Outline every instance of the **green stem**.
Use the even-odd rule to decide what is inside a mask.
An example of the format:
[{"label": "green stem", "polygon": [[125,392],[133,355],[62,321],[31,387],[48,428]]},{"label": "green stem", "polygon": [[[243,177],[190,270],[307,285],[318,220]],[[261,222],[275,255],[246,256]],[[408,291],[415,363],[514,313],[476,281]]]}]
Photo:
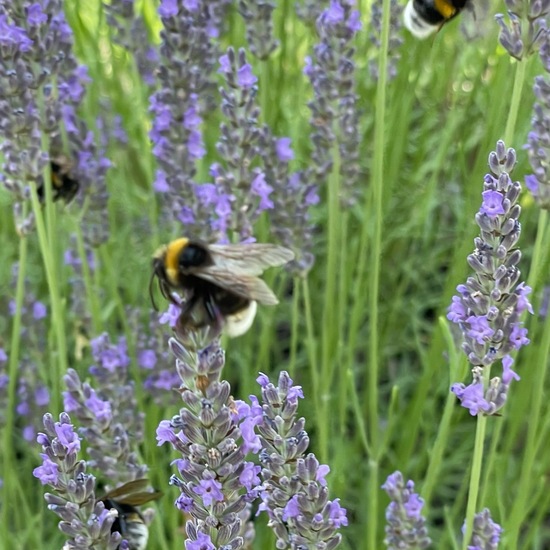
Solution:
[{"label": "green stem", "polygon": [[528,416],[527,438],[526,442],[518,487],[518,493],[514,501],[508,522],[509,528],[507,537],[509,542],[508,547],[512,550],[516,549],[520,530],[527,512],[526,504],[533,490],[533,483],[539,483],[533,479],[533,474],[535,463],[537,441],[540,420],[543,416],[542,412],[544,391],[544,381],[550,349],[550,315],[547,315],[544,323],[544,327],[535,362],[535,370],[532,374],[533,385],[531,399],[531,410]]},{"label": "green stem", "polygon": [[373,450],[376,455],[379,441],[378,396],[378,379],[379,359],[378,354],[379,332],[378,309],[383,211],[382,207],[384,163],[385,159],[385,121],[388,53],[390,12],[391,5],[389,0],[384,0],[383,7],[381,42],[378,69],[379,80],[377,84],[375,108],[374,150],[372,187],[374,212],[374,231],[369,268],[369,331],[368,406],[371,438]]},{"label": "green stem", "polygon": [[[60,389],[61,377],[67,370],[68,366],[66,332],[59,286],[59,281],[56,276],[54,251],[49,243],[41,205],[39,201],[35,185],[30,185],[31,202],[35,219],[40,249],[45,269],[49,291],[52,311],[52,322],[57,344],[57,361],[54,361],[51,371],[50,387],[52,391],[52,399],[51,410],[60,411]],[[48,199],[48,190],[50,186],[46,184],[46,201],[51,203],[51,195]]]},{"label": "green stem", "polygon": [[539,213],[539,218],[537,226],[537,233],[529,271],[528,284],[531,288],[537,288],[540,277],[540,273],[539,273],[541,266],[545,265],[549,249],[547,245],[548,241],[546,236],[548,223],[548,211],[542,208]]},{"label": "green stem", "polygon": [[[315,408],[320,419],[317,423],[319,431],[319,448],[324,449],[328,448],[328,427],[321,417],[322,412],[321,407],[320,385],[318,369],[318,365],[316,349],[317,345],[314,333],[313,324],[313,319],[311,305],[311,299],[309,289],[308,280],[305,276],[302,280],[307,339],[306,340],[306,346],[307,350],[313,388]],[[320,453],[320,460],[325,460],[328,458]]]},{"label": "green stem", "polygon": [[101,330],[101,319],[100,310],[97,298],[97,294],[94,290],[91,273],[86,252],[86,250],[82,233],[81,224],[78,224],[76,228],[77,248],[81,263],[82,274],[85,287],[86,297],[88,303],[88,307],[91,315],[92,325],[92,330],[94,335],[98,335]]},{"label": "green stem", "polygon": [[480,486],[481,469],[482,465],[484,450],[484,444],[487,421],[487,416],[480,414],[477,417],[477,424],[474,451],[473,455],[468,497],[464,537],[462,545],[462,550],[467,550],[473,533],[473,522],[476,511],[478,495]]},{"label": "green stem", "polygon": [[524,60],[517,63],[511,102],[504,137],[504,144],[509,147],[514,137],[515,129],[522,92],[523,87],[525,80],[527,62]]},{"label": "green stem", "polygon": [[5,425],[3,429],[3,476],[4,486],[2,490],[4,503],[10,502],[10,505],[2,505],[2,533],[9,533],[12,526],[10,519],[10,511],[16,509],[16,504],[12,501],[16,479],[15,473],[15,447],[13,439],[13,435],[16,401],[16,392],[18,377],[19,357],[21,337],[21,330],[25,280],[27,261],[28,239],[23,235],[19,241],[19,263],[18,267],[15,300],[16,306],[13,322],[9,353],[8,374],[7,405],[5,409]]},{"label": "green stem", "polygon": [[[422,489],[422,495],[429,508],[432,493],[437,482],[443,460],[443,454],[449,439],[451,420],[456,401],[456,397],[453,393],[448,391],[446,400],[434,445],[430,453],[430,460]],[[449,363],[450,367],[449,372],[451,381],[460,379],[459,375],[464,369],[466,358],[463,353],[458,354],[449,326],[445,319],[439,318],[439,324],[443,332],[447,347],[447,351],[449,355]]]},{"label": "green stem", "polygon": [[289,373],[292,378],[294,378],[296,370],[296,363],[297,351],[299,336],[300,296],[300,287],[298,279],[294,279],[293,296],[292,306],[291,325],[290,355],[289,358]]}]

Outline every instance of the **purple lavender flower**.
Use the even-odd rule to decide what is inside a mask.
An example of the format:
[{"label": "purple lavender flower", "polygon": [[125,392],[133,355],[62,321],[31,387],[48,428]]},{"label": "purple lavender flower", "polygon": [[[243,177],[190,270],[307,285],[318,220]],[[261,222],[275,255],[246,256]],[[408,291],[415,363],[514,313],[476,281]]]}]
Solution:
[{"label": "purple lavender flower", "polygon": [[[232,399],[230,385],[225,381],[221,381],[220,376],[224,361],[224,354],[217,340],[202,348],[203,342],[210,339],[209,330],[181,335],[181,330],[176,328],[175,337],[170,340],[170,347],[176,358],[176,368],[180,378],[180,393],[184,404],[178,414],[160,423],[156,434],[160,445],[168,441],[183,457],[175,462],[180,474],[172,476],[170,483],[178,487],[181,493],[175,503],[176,507],[186,512],[190,518],[186,523],[187,538],[185,544],[186,549],[219,548],[241,548],[245,539],[251,538],[248,519],[250,514],[249,503],[257,497],[259,481],[257,466],[245,460],[250,447],[250,435],[247,431],[250,418],[250,410]],[[188,348],[181,344],[181,340],[194,340]]]},{"label": "purple lavender flower", "polygon": [[136,14],[133,0],[111,3],[109,4],[103,3],[102,7],[106,12],[106,19],[111,29],[111,35],[113,42],[123,47],[134,56],[137,69],[143,80],[148,85],[152,87],[155,83],[155,72],[159,59],[158,52],[156,46],[150,43],[147,27],[142,14]]},{"label": "purple lavender flower", "polygon": [[324,477],[328,472],[327,466],[321,465],[312,453],[305,455],[309,442],[308,433],[304,430],[305,422],[304,418],[296,419],[299,398],[303,398],[301,387],[295,385],[284,370],[279,377],[278,386],[274,386],[263,374],[257,379],[261,386],[262,404],[252,397],[251,413],[256,419],[262,449],[260,453],[261,473],[263,480],[260,496],[262,500],[259,510],[268,513],[269,525],[274,531],[277,538],[277,548],[307,548],[311,547],[336,548],[342,539],[337,530],[348,524],[345,509],[340,506],[339,499],[328,500],[329,494]]},{"label": "purple lavender flower", "polygon": [[81,441],[75,432],[68,414],[61,413],[59,422],[54,422],[52,415],[48,413],[43,417],[44,433],[38,434],[37,441],[42,447],[42,464],[33,470],[33,474],[44,485],[50,485],[55,492],[44,494],[49,509],[62,518],[58,528],[69,538],[63,548],[72,549],[84,549],[103,548],[113,550],[118,549],[122,538],[118,532],[111,533],[111,529],[117,518],[117,510],[106,510],[103,502],[96,502],[95,491],[95,479],[93,475],[86,473],[86,461],[77,459]]},{"label": "purple lavender flower", "polygon": [[272,13],[276,6],[274,3],[266,0],[260,1],[239,0],[238,9],[246,24],[246,36],[252,54],[263,60],[267,59],[278,46],[279,42],[273,37],[273,28]]},{"label": "purple lavender flower", "polygon": [[397,471],[389,476],[382,487],[388,494],[391,500],[386,510],[386,518],[387,524],[385,530],[386,535],[384,542],[390,550],[399,550],[428,548],[431,544],[425,524],[425,519],[421,514],[424,502],[414,490],[414,482],[410,480],[405,484],[404,479],[401,472]]},{"label": "purple lavender flower", "polygon": [[96,379],[97,389],[81,381],[76,371],[70,368],[64,379],[68,391],[63,393],[65,409],[77,417],[82,425],[81,433],[88,445],[89,465],[100,470],[113,486],[118,486],[135,479],[143,478],[148,469],[146,465],[141,464],[135,449],[143,440],[143,432],[144,414],[137,411],[137,404],[134,392],[134,384],[130,381],[128,372],[129,360],[124,339],[120,339],[117,345],[111,344],[107,333],[91,341],[92,351],[96,364],[90,368],[90,372]]},{"label": "purple lavender flower", "polygon": [[319,185],[325,184],[333,166],[333,148],[337,145],[340,157],[340,178],[343,183],[341,199],[344,205],[348,206],[356,201],[359,187],[358,182],[359,170],[358,155],[360,139],[358,126],[357,97],[355,90],[355,69],[353,40],[360,27],[360,23],[354,0],[331,0],[329,7],[324,10],[317,19],[317,29],[321,41],[315,46],[312,58],[307,58],[304,72],[311,82],[315,98],[308,104],[312,113],[311,117],[313,150],[312,159],[313,167],[306,171],[304,178],[307,182],[313,182]]},{"label": "purple lavender flower", "polygon": [[[474,517],[473,531],[471,540],[467,550],[497,550],[503,529],[491,519],[490,512],[486,507],[482,512],[478,513]],[[464,534],[465,525],[462,530]]]},{"label": "purple lavender flower", "polygon": [[[549,136],[550,124],[550,84],[547,77],[541,75],[536,77],[533,89],[536,100],[531,121],[531,130],[528,135],[526,147],[533,174],[526,175],[525,180],[526,186],[542,209],[550,209],[550,165],[548,160],[550,155],[550,140]],[[550,40],[547,32],[539,52],[546,72],[550,72]]]},{"label": "purple lavender flower", "polygon": [[[388,53],[388,64],[387,68],[388,74],[388,80],[394,79],[397,74],[397,66],[401,57],[400,50],[403,44],[404,40],[402,31],[403,27],[403,5],[396,0],[391,0]],[[378,0],[372,3],[371,12],[371,23],[369,35],[370,40],[378,51],[381,45],[382,11],[382,2]],[[378,64],[377,57],[369,60],[369,70],[371,75],[374,80],[378,80]]]},{"label": "purple lavender flower", "polygon": [[[64,17],[62,2],[58,0],[37,2],[31,5],[24,4],[18,0],[0,5],[0,24],[2,37],[0,97],[0,152],[3,156],[2,179],[5,186],[14,196],[14,209],[16,226],[22,235],[33,227],[33,216],[24,216],[23,202],[29,198],[29,185],[42,188],[44,180],[42,172],[50,162],[63,153],[62,127],[66,132],[69,150],[68,155],[75,165],[75,180],[80,181],[80,188],[84,190],[90,181],[95,182],[104,174],[105,170],[89,174],[80,161],[76,162],[78,152],[85,154],[95,150],[91,143],[93,135],[88,133],[86,125],[76,117],[76,110],[83,98],[88,78],[85,67],[79,67],[71,50],[73,41],[72,32]],[[43,136],[47,137],[48,149],[43,151]],[[105,164],[105,158],[96,161]]]},{"label": "purple lavender flower", "polygon": [[548,32],[545,18],[550,11],[550,3],[538,0],[505,0],[508,11],[509,23],[505,22],[503,14],[497,14],[495,18],[500,28],[499,40],[501,44],[513,58],[521,60],[538,51],[545,40]]},{"label": "purple lavender flower", "polygon": [[158,169],[154,186],[159,195],[164,217],[168,220],[176,218],[187,226],[187,231],[206,241],[210,240],[212,230],[207,223],[209,216],[196,193],[197,184],[194,179],[196,174],[196,161],[205,154],[201,129],[203,113],[213,108],[213,98],[215,90],[214,69],[219,53],[217,44],[210,38],[217,35],[217,28],[221,23],[227,0],[214,0],[191,3],[180,0],[164,1],[159,6],[159,14],[164,27],[161,33],[160,57],[158,75],[161,88],[150,97],[150,110],[153,115],[153,126],[150,133]]},{"label": "purple lavender flower", "polygon": [[[480,229],[480,236],[475,239],[476,250],[468,257],[468,262],[475,274],[457,287],[458,295],[454,297],[447,318],[459,326],[463,335],[463,349],[474,368],[472,385],[467,388],[462,384],[453,385],[452,390],[471,413],[493,414],[504,405],[511,380],[519,378],[509,371],[510,353],[529,343],[527,332],[520,323],[520,316],[525,310],[533,312],[526,295],[532,290],[519,280],[521,275],[517,265],[521,258],[521,252],[516,247],[520,235],[521,227],[518,220],[521,209],[517,202],[521,189],[519,182],[513,182],[509,175],[516,162],[515,150],[506,148],[503,142],[499,140],[495,151],[489,155],[490,174],[485,175],[482,206],[476,216],[476,221]],[[506,376],[492,378],[487,389],[483,367],[493,364],[500,359],[508,372]]]}]

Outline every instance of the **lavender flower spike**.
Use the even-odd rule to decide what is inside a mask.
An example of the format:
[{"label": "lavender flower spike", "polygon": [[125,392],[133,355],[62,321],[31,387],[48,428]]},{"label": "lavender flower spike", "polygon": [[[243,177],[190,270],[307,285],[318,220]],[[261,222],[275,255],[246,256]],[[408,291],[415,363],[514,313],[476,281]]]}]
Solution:
[{"label": "lavender flower spike", "polygon": [[[480,413],[493,414],[503,407],[511,380],[520,378],[511,368],[512,360],[510,353],[529,343],[527,331],[519,320],[525,310],[534,312],[527,297],[532,289],[519,281],[521,275],[517,266],[521,258],[521,252],[516,247],[522,229],[518,219],[522,208],[517,203],[521,190],[519,182],[513,182],[509,175],[517,162],[514,149],[506,149],[503,142],[499,141],[494,152],[489,155],[489,166],[492,173],[485,175],[482,205],[475,218],[481,233],[474,241],[476,248],[467,260],[474,273],[466,282],[457,287],[458,295],[453,297],[447,318],[459,326],[463,336],[463,349],[472,365],[474,380],[468,388],[461,384],[453,384],[452,390],[473,415]],[[494,378],[488,383],[484,379],[484,368],[501,359],[503,367],[502,376]]]},{"label": "lavender flower spike", "polygon": [[[178,487],[181,493],[174,503],[178,509],[187,513],[189,518],[185,527],[187,538],[185,544],[186,550],[217,549],[237,550],[251,539],[250,502],[258,496],[259,474],[260,467],[244,459],[250,451],[257,452],[261,446],[254,430],[254,421],[250,413],[250,408],[233,400],[229,383],[220,379],[221,370],[224,364],[224,354],[217,340],[201,350],[196,342],[187,349],[177,338],[171,338],[170,347],[176,358],[176,367],[181,379],[180,392],[184,407],[170,420],[163,420],[156,431],[159,445],[169,442],[182,456],[174,461],[180,474],[171,476],[170,483]],[[196,339],[203,339],[202,335],[195,333]],[[194,338],[192,333],[185,338]]]},{"label": "lavender flower spike", "polygon": [[274,386],[264,374],[257,379],[261,387],[262,405],[252,396],[252,410],[257,422],[261,445],[260,460],[262,467],[263,489],[260,495],[262,500],[259,510],[268,512],[270,526],[277,536],[277,548],[315,549],[322,548],[329,550],[337,547],[341,540],[340,527],[348,524],[345,509],[340,506],[338,498],[330,500],[325,477],[331,469],[326,465],[320,465],[313,453],[305,455],[310,439],[304,428],[305,418],[296,419],[298,400],[304,396],[300,386],[294,386],[287,372],[283,371],[279,377],[278,386]]},{"label": "lavender flower spike", "polygon": [[414,483],[410,480],[405,484],[401,472],[397,471],[389,476],[382,487],[392,499],[386,510],[386,516],[387,524],[385,529],[386,535],[384,542],[389,550],[412,550],[428,548],[432,541],[428,536],[425,524],[425,518],[420,514],[425,502],[414,490]]},{"label": "lavender flower spike", "polygon": [[116,510],[106,510],[103,502],[96,502],[95,493],[95,479],[93,475],[86,473],[86,461],[77,459],[80,448],[80,441],[75,432],[68,414],[61,413],[59,422],[54,422],[52,415],[48,413],[43,418],[45,432],[38,435],[37,440],[42,446],[42,465],[34,469],[33,475],[40,480],[42,484],[51,486],[56,494],[46,493],[45,498],[49,509],[59,516],[62,520],[59,525],[60,530],[69,538],[63,549],[76,549],[116,550],[121,544],[122,536],[117,532],[111,534],[111,528],[118,515]]},{"label": "lavender flower spike", "polygon": [[[467,550],[497,550],[500,539],[503,529],[491,519],[490,512],[487,508],[474,516],[474,521],[472,537]],[[465,525],[462,530],[465,531]]]},{"label": "lavender flower spike", "polygon": [[[550,121],[550,83],[547,76],[540,75],[535,78],[533,89],[536,99],[531,120],[532,126],[527,138],[526,148],[533,173],[525,177],[525,182],[527,187],[540,207],[550,211],[550,168],[548,160],[550,155],[550,141],[549,137]],[[547,32],[540,50],[540,56],[546,72],[550,73],[550,38]]]}]

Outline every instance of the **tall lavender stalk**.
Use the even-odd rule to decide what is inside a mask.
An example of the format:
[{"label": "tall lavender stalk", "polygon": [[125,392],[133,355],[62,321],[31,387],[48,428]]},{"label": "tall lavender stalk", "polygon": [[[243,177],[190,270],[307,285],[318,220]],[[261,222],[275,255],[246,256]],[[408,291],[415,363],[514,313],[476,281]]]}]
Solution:
[{"label": "tall lavender stalk", "polygon": [[[7,189],[13,193],[15,219],[18,230],[23,235],[33,227],[33,219],[24,206],[29,196],[29,185],[42,186],[43,172],[51,160],[65,152],[74,167],[75,178],[79,178],[82,190],[92,185],[94,190],[103,179],[109,164],[95,144],[93,135],[76,113],[81,104],[89,78],[85,66],[79,66],[72,52],[73,34],[64,17],[62,2],[57,0],[35,2],[31,5],[19,0],[0,3],[0,151],[3,157],[2,180]],[[92,189],[88,189],[88,194],[93,197]]]},{"label": "tall lavender stalk", "polygon": [[176,326],[175,335],[169,342],[170,348],[176,357],[176,368],[181,380],[179,391],[184,405],[171,420],[163,420],[156,431],[159,445],[167,442],[182,455],[176,462],[179,474],[172,476],[170,482],[179,488],[180,495],[175,502],[177,508],[187,513],[189,518],[185,526],[186,537],[185,550],[196,550],[222,548],[238,550],[253,537],[248,519],[250,514],[249,503],[257,497],[260,480],[258,476],[260,468],[253,463],[245,460],[247,453],[259,451],[260,445],[258,438],[253,429],[255,420],[250,416],[250,408],[233,400],[229,383],[221,379],[221,370],[224,364],[224,353],[216,339],[212,340],[211,328],[195,332],[188,332]]},{"label": "tall lavender stalk", "polygon": [[[476,248],[468,257],[468,263],[475,273],[457,287],[458,295],[453,297],[447,318],[460,326],[463,339],[463,349],[472,365],[473,383],[468,386],[461,384],[454,384],[451,389],[472,415],[483,414],[492,415],[504,406],[511,381],[520,377],[510,368],[513,362],[510,353],[529,343],[526,329],[522,326],[521,317],[524,311],[534,312],[527,296],[532,290],[520,280],[521,274],[517,266],[521,258],[521,252],[516,246],[520,237],[521,227],[519,221],[521,207],[517,203],[521,190],[519,182],[512,181],[509,174],[517,163],[514,149],[507,149],[500,140],[495,149],[489,156],[490,174],[485,175],[482,206],[476,216],[476,222],[480,229],[480,234],[474,241]],[[501,376],[487,380],[488,368],[500,359],[503,369]]]},{"label": "tall lavender stalk", "polygon": [[330,471],[329,466],[320,464],[313,453],[305,454],[309,445],[309,437],[305,429],[305,418],[296,418],[299,398],[304,398],[301,386],[294,386],[287,372],[282,371],[276,386],[263,374],[257,379],[261,387],[262,403],[253,398],[251,410],[257,424],[261,442],[260,462],[262,466],[261,474],[263,479],[260,510],[267,512],[269,519],[268,525],[273,529],[277,538],[277,548],[308,549],[312,550],[322,548],[329,550],[337,547],[341,541],[340,527],[348,525],[346,510],[340,506],[338,498],[329,501],[329,493],[325,477]]},{"label": "tall lavender stalk", "polygon": [[428,532],[425,523],[425,519],[421,514],[425,502],[414,490],[414,482],[410,480],[405,484],[402,473],[397,471],[390,475],[382,486],[389,496],[391,501],[386,510],[386,518],[387,524],[385,530],[386,536],[384,542],[389,550],[415,550],[427,548],[431,545],[431,540],[428,536]]},{"label": "tall lavender stalk", "polygon": [[122,536],[117,532],[111,534],[111,528],[117,517],[116,509],[106,510],[104,504],[95,500],[95,477],[86,472],[86,461],[77,459],[80,448],[80,440],[75,431],[68,414],[62,413],[59,418],[59,422],[54,422],[52,415],[48,413],[43,417],[44,433],[39,434],[37,440],[42,447],[42,464],[34,470],[33,474],[42,484],[51,486],[55,493],[46,493],[45,498],[49,509],[61,518],[59,529],[69,538],[63,548],[78,550],[90,549],[103,550],[129,549],[126,545],[121,545]]},{"label": "tall lavender stalk", "polygon": [[325,183],[335,161],[333,148],[338,146],[338,153],[342,161],[339,165],[339,173],[342,183],[340,199],[344,205],[348,206],[356,201],[359,187],[357,183],[359,172],[358,156],[360,139],[358,124],[357,98],[355,87],[354,37],[361,28],[359,13],[355,8],[355,0],[332,0],[329,5],[318,18],[316,24],[321,41],[315,46],[312,57],[307,57],[304,72],[311,82],[315,97],[308,104],[312,113],[311,119],[312,131],[311,137],[313,144],[312,165],[306,174],[306,181],[313,181],[320,185]]},{"label": "tall lavender stalk", "polygon": [[103,477],[115,488],[131,480],[143,478],[149,468],[138,460],[137,447],[143,440],[144,413],[138,411],[133,382],[129,380],[129,359],[124,339],[120,339],[117,345],[111,344],[106,333],[92,341],[92,351],[96,364],[89,370],[96,379],[97,390],[88,383],[82,382],[75,370],[70,369],[64,377],[67,390],[64,394],[65,410],[77,417],[82,427],[81,433],[88,446],[87,450],[90,457],[89,465],[102,472]]}]

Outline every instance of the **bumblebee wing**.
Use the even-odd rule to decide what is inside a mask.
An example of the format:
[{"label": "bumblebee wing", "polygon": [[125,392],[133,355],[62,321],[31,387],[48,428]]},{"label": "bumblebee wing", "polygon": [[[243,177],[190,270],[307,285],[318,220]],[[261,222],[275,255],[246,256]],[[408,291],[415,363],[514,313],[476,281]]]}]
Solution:
[{"label": "bumblebee wing", "polygon": [[143,478],[135,480],[129,482],[108,492],[101,498],[99,500],[113,499],[121,503],[136,506],[152,500],[158,499],[163,494],[159,491],[146,491],[150,483],[148,479]]},{"label": "bumblebee wing", "polygon": [[215,265],[222,266],[228,272],[235,274],[239,274],[256,276],[261,274],[267,268],[283,265],[294,259],[294,253],[290,250],[284,247],[272,244],[256,243],[246,244],[210,245],[208,247]]},{"label": "bumblebee wing", "polygon": [[278,300],[272,291],[264,281],[252,275],[236,272],[234,270],[228,271],[225,266],[213,265],[197,273],[197,276],[233,293],[248,299],[253,300],[265,305],[274,305],[278,304]]}]

